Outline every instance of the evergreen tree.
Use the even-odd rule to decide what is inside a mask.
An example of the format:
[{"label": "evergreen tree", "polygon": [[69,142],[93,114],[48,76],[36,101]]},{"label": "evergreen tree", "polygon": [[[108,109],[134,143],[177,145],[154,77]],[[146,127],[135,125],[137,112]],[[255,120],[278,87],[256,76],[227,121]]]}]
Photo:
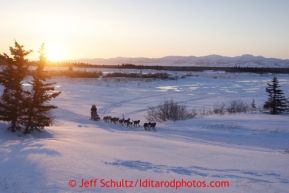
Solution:
[{"label": "evergreen tree", "polygon": [[5,53],[0,54],[0,56],[6,63],[3,68],[2,72],[0,72],[0,84],[4,86],[4,90],[0,102],[0,120],[8,122],[11,122],[11,126],[7,129],[11,129],[12,132],[15,132],[16,127],[19,122],[19,118],[23,115],[24,111],[24,98],[27,93],[23,88],[22,82],[28,73],[28,60],[24,58],[33,51],[32,50],[26,51],[22,45],[20,45],[15,41],[14,48],[10,46],[10,52],[12,56],[11,57]]},{"label": "evergreen tree", "polygon": [[253,100],[251,104],[251,108],[253,109],[256,109],[256,105],[254,99]]},{"label": "evergreen tree", "polygon": [[57,107],[53,105],[49,105],[48,102],[52,99],[58,96],[61,93],[54,91],[54,83],[45,83],[48,78],[50,78],[43,69],[46,65],[47,61],[45,54],[45,47],[44,42],[38,52],[40,53],[38,65],[34,75],[33,74],[33,80],[29,83],[32,85],[32,89],[29,94],[29,97],[26,98],[27,115],[22,119],[23,123],[26,127],[24,133],[29,133],[35,131],[33,130],[41,131],[45,126],[49,126],[52,120],[51,114],[51,110],[57,108]]},{"label": "evergreen tree", "polygon": [[263,107],[266,109],[269,109],[271,114],[278,114],[286,110],[287,104],[286,105],[286,100],[283,94],[283,92],[280,88],[280,86],[277,78],[275,77],[273,77],[272,82],[272,84],[268,83],[267,84],[266,92],[268,93],[268,100],[265,102]]}]

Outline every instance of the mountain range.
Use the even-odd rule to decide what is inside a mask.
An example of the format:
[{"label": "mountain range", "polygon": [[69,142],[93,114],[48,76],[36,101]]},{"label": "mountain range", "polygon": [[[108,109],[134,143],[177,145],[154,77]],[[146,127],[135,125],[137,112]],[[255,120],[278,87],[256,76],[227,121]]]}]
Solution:
[{"label": "mountain range", "polygon": [[245,54],[245,55],[233,57],[229,57],[217,55],[211,55],[199,57],[193,56],[168,56],[160,58],[145,58],[141,57],[135,58],[130,58],[120,57],[105,59],[101,58],[72,60],[69,62],[80,62],[92,64],[107,65],[135,64],[136,65],[148,65],[171,66],[198,66],[221,67],[232,67],[236,66],[245,67],[266,67],[289,68],[289,61],[287,58],[286,60],[274,58],[266,58],[262,56],[256,56]]}]

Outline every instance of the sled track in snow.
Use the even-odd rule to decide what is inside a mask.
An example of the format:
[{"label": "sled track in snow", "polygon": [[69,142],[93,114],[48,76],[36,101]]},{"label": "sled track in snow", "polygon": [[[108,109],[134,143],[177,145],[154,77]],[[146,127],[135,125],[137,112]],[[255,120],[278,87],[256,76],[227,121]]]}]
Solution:
[{"label": "sled track in snow", "polygon": [[[98,114],[103,116],[108,114],[115,108],[120,106],[125,103],[128,103],[132,101],[136,101],[141,99],[154,97],[161,96],[163,96],[167,94],[165,93],[162,94],[152,95],[151,96],[139,97],[127,100],[123,100],[116,103],[111,104],[107,106],[105,106],[103,107],[98,110]],[[194,101],[201,100],[206,98],[210,98],[210,96],[206,96],[208,97],[202,97],[194,98],[184,101],[179,101],[180,104],[185,103],[192,101]],[[156,105],[155,107],[157,107]]]},{"label": "sled track in snow", "polygon": [[166,95],[166,93],[164,93],[162,94],[153,95],[149,96],[139,97],[131,99],[119,101],[119,102],[111,104],[112,105],[105,106],[101,108],[98,110],[98,114],[102,115],[106,115],[110,113],[114,108],[120,106],[125,103],[128,103],[132,101],[135,101],[146,98],[150,98],[153,97]]}]

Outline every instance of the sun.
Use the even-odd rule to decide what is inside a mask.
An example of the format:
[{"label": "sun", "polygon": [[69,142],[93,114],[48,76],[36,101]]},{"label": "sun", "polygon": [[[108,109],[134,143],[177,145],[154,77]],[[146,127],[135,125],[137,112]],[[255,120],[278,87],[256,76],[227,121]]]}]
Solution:
[{"label": "sun", "polygon": [[64,52],[63,46],[60,45],[62,44],[56,43],[48,43],[45,45],[46,49],[46,55],[48,60],[51,61],[59,61],[64,60],[65,55]]}]

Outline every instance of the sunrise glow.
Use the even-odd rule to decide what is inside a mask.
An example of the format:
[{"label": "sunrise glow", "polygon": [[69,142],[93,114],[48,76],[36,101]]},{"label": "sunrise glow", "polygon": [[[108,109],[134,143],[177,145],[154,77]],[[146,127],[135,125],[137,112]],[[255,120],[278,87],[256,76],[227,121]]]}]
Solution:
[{"label": "sunrise glow", "polygon": [[60,61],[65,59],[65,53],[64,49],[62,45],[58,43],[47,43],[45,44],[46,48],[46,55],[48,60],[51,61]]},{"label": "sunrise glow", "polygon": [[[79,1],[57,0],[47,1],[32,0],[28,1],[14,0],[1,2],[0,13],[1,18],[10,18],[0,20],[0,52],[7,52],[15,39],[22,45],[29,49],[37,50],[43,41],[47,47],[47,55],[49,60],[74,60],[86,58],[143,57],[155,58],[167,56],[205,56],[213,54],[232,57],[247,54],[259,56],[288,59],[289,55],[288,49],[289,41],[288,37],[289,29],[288,21],[289,15],[288,9],[289,1],[283,0],[277,2],[267,0],[257,1],[245,0],[241,1],[215,0],[202,1],[192,0],[170,1],[162,0],[156,1],[150,0],[140,1],[118,0],[99,1],[85,0]],[[34,60],[39,59],[36,51],[29,55],[29,59]]]}]

